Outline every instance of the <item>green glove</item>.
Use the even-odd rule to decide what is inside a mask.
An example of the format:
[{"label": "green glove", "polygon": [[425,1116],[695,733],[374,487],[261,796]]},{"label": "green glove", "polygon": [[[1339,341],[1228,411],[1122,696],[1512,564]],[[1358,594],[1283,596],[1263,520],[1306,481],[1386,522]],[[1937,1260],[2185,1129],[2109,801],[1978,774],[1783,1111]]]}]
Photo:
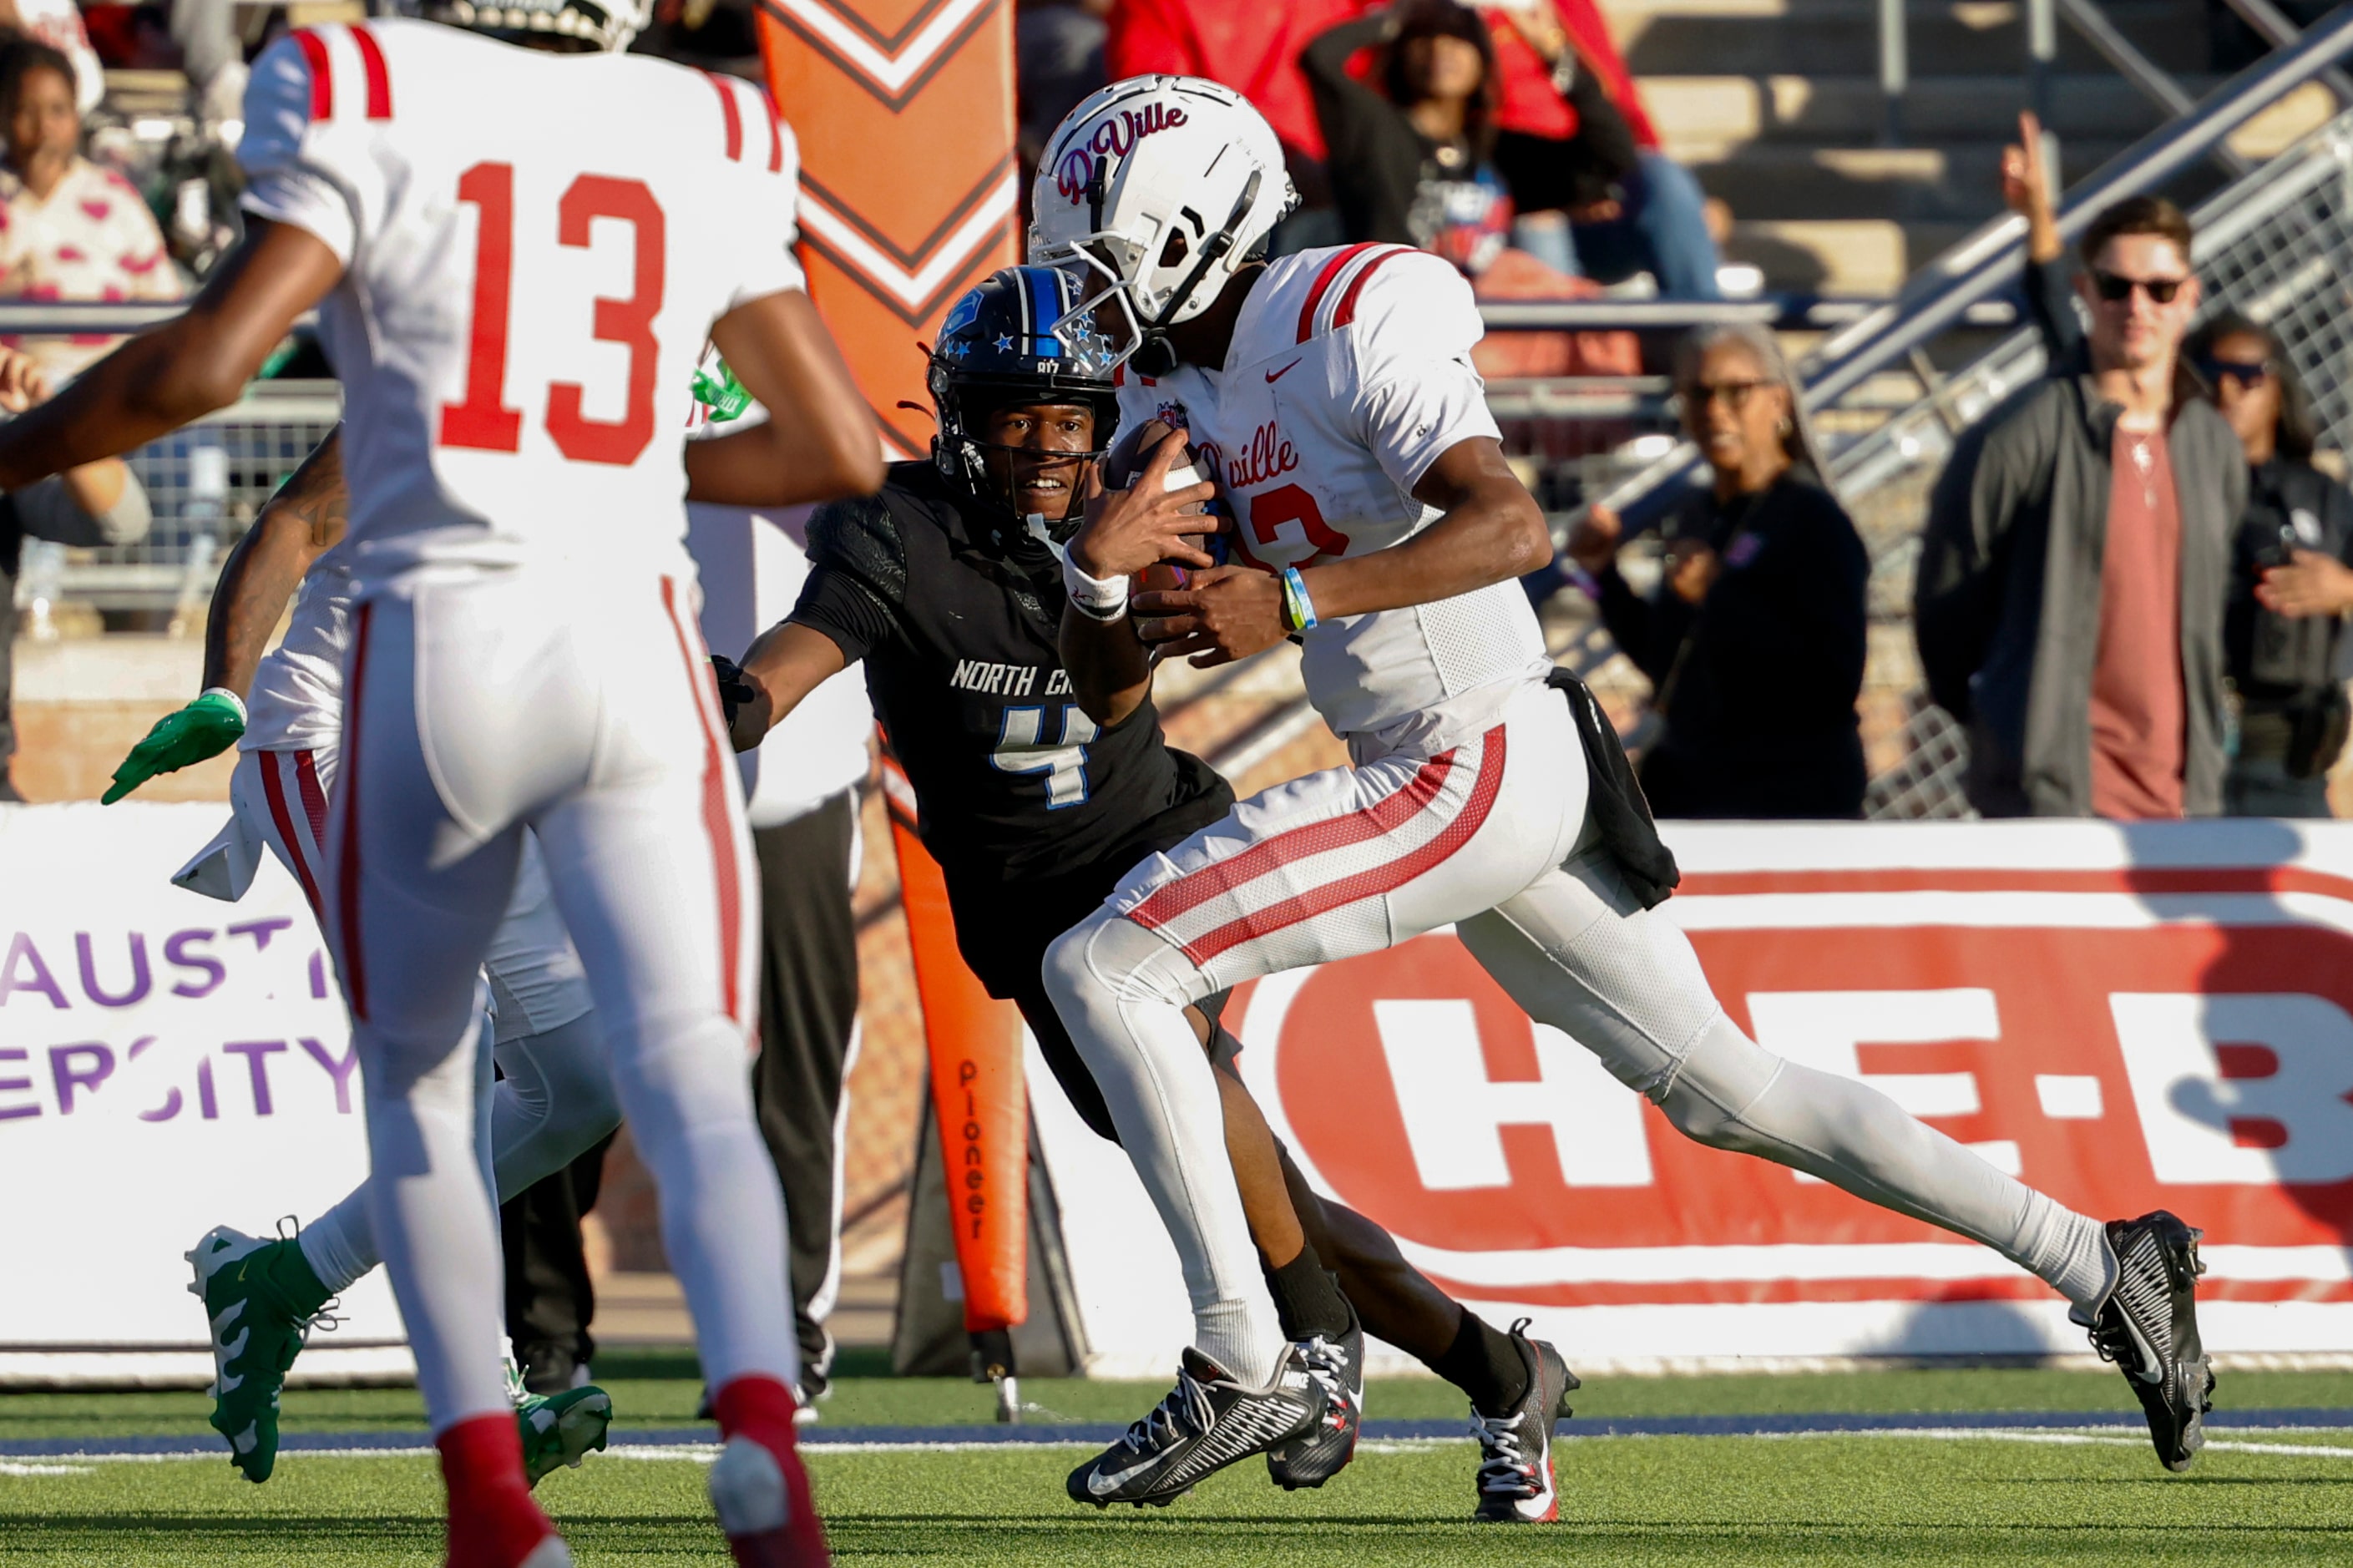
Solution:
[{"label": "green glove", "polygon": [[712,424],[725,423],[741,416],[750,406],[752,398],[723,360],[716,363],[716,375],[698,370],[693,378],[692,390],[697,401],[706,408]]},{"label": "green glove", "polygon": [[217,688],[209,689],[184,708],[161,719],[114,771],[112,784],[102,796],[102,804],[113,805],[153,777],[200,763],[235,745],[246,730],[246,710],[235,693]]}]

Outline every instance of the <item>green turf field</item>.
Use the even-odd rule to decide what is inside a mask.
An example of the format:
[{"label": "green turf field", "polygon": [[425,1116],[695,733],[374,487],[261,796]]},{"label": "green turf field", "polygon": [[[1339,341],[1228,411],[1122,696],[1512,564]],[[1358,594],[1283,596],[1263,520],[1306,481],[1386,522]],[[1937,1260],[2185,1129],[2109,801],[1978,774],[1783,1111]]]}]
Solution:
[{"label": "green turf field", "polygon": [[[1467,1441],[1373,1445],[1321,1493],[1281,1494],[1254,1466],[1238,1467],[1166,1510],[1092,1512],[1065,1500],[1060,1479],[1083,1449],[812,1452],[812,1468],[839,1561],[899,1564],[1220,1563],[1237,1567],[1448,1563],[2241,1563],[2353,1562],[2353,1432],[2221,1432],[2189,1476],[2167,1476],[2140,1441],[2118,1434],[1936,1436],[1644,1437],[1568,1439],[1556,1451],[1565,1521],[1552,1528],[1484,1529],[1467,1523],[1474,1452]],[[239,1482],[224,1460],[0,1459],[0,1568],[36,1563],[177,1568],[213,1563],[330,1568],[438,1563],[438,1485],[426,1458],[333,1458],[295,1453],[265,1488]],[[1852,1411],[1937,1412],[2115,1409],[2128,1395],[2113,1373],[1942,1370],[1813,1376],[1607,1380],[1577,1397],[1580,1416]],[[541,1494],[585,1564],[723,1564],[701,1495],[703,1466],[691,1452],[601,1456],[543,1484]],[[205,1404],[197,1394],[0,1395],[0,1439],[201,1432]],[[827,1427],[985,1422],[989,1392],[962,1383],[851,1376],[825,1408]],[[607,1357],[601,1369],[624,1427],[690,1423],[697,1390],[691,1363],[672,1356]],[[413,1391],[293,1391],[284,1401],[289,1431],[416,1431]],[[2226,1374],[2218,1415],[2263,1405],[2353,1408],[2353,1374]],[[1035,1381],[1026,1385],[1033,1419],[1124,1420],[1165,1391],[1145,1385]],[[1393,1381],[1368,1390],[1368,1414],[1378,1418],[1455,1416],[1456,1396],[1433,1381]]]}]

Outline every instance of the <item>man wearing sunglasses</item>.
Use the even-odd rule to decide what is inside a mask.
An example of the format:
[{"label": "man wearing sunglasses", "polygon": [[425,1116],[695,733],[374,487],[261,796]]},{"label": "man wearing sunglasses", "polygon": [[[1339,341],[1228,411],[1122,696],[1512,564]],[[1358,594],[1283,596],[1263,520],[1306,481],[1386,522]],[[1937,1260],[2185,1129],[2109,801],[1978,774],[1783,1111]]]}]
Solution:
[{"label": "man wearing sunglasses", "polygon": [[1969,800],[1985,816],[2066,816],[2139,820],[2216,814],[2223,804],[2223,617],[2233,535],[2246,501],[2247,468],[2234,434],[2181,362],[2180,345],[2200,300],[2188,220],[2169,201],[2137,195],[2101,212],[2082,237],[2076,292],[2089,319],[2077,353],[2054,358],[2050,373],[2000,405],[1962,437],[1932,497],[1915,596],[1915,629],[1932,696],[1970,729]]}]

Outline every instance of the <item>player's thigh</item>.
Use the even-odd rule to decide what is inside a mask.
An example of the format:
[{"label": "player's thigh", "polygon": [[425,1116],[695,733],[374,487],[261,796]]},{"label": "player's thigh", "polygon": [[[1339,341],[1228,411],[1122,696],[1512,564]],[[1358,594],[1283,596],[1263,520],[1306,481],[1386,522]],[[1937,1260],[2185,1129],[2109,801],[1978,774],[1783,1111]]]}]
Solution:
[{"label": "player's thigh", "polygon": [[470,1030],[480,964],[510,898],[521,847],[521,827],[501,799],[520,792],[485,787],[488,773],[475,769],[470,797],[453,807],[440,758],[495,746],[499,723],[478,699],[448,699],[456,676],[454,628],[433,628],[413,602],[388,598],[361,605],[355,615],[340,774],[330,805],[326,922],[353,1020],[377,1038],[417,1047],[428,1060],[454,1047]]},{"label": "player's thigh", "polygon": [[586,1015],[593,1007],[585,970],[557,908],[535,834],[525,833],[514,886],[505,913],[491,940],[485,960],[497,1013],[496,1035],[501,1043],[546,1033]]},{"label": "player's thigh", "polygon": [[757,880],[733,752],[725,745],[702,644],[680,606],[655,599],[616,606],[591,657],[602,683],[596,769],[588,783],[534,819],[558,907],[581,960],[615,1058],[660,1033],[723,1018],[741,1035],[754,1016],[758,938]]},{"label": "player's thigh", "polygon": [[250,751],[242,753],[231,779],[232,811],[259,836],[302,891],[315,916],[323,920],[323,890],[327,882],[328,807],[326,781],[331,775],[311,751]]},{"label": "player's thigh", "polygon": [[1493,910],[1457,922],[1457,935],[1472,954],[1530,1017],[1560,1029],[1594,1052],[1620,1080],[1645,1094],[1663,1092],[1695,1038],[1721,1012],[1691,944],[1679,927],[1658,910],[1645,910],[1605,850],[1591,847]]},{"label": "player's thigh", "polygon": [[1225,819],[1133,871],[1106,905],[1107,911],[1157,935],[1191,967],[1181,986],[1188,1002],[1267,973],[1376,952],[1487,909],[1527,887],[1567,853],[1583,812],[1583,763],[1565,702],[1537,687],[1539,700],[1518,705],[1488,731],[1437,755],[1406,754],[1309,775],[1242,802]]}]

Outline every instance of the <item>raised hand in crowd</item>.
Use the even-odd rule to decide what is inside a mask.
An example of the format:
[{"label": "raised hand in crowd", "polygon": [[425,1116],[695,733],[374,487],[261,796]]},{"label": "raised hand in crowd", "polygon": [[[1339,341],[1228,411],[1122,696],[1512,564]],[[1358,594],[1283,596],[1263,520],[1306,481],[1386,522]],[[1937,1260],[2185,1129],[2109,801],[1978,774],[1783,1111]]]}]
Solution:
[{"label": "raised hand in crowd", "polygon": [[2031,110],[2023,110],[2019,119],[2020,142],[2004,148],[2001,163],[2002,196],[2007,208],[2028,218],[2028,254],[2031,260],[2039,264],[2058,258],[2063,252],[2051,186],[2049,160],[2044,155],[2044,139],[2039,118]]}]

